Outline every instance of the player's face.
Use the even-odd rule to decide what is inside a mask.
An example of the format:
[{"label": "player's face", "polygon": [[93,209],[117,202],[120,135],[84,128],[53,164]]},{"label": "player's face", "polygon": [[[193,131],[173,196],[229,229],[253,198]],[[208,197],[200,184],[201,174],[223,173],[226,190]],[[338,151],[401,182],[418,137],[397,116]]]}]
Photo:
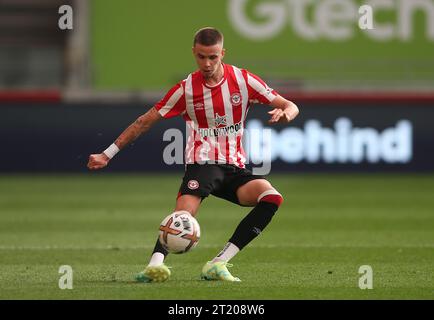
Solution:
[{"label": "player's face", "polygon": [[200,71],[205,78],[212,78],[218,71],[222,60],[224,56],[225,51],[222,47],[221,43],[210,46],[205,46],[200,44],[196,44],[193,48],[193,53]]}]

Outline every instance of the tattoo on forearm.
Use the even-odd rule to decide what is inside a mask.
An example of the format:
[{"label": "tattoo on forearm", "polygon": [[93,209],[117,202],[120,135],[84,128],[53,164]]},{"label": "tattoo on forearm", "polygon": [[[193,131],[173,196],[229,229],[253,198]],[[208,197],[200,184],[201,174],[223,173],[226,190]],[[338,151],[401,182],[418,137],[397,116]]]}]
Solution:
[{"label": "tattoo on forearm", "polygon": [[136,119],[129,127],[122,132],[120,136],[116,139],[115,144],[121,149],[136,139],[150,128],[152,124],[155,120],[155,116],[153,113],[153,108],[145,114]]}]

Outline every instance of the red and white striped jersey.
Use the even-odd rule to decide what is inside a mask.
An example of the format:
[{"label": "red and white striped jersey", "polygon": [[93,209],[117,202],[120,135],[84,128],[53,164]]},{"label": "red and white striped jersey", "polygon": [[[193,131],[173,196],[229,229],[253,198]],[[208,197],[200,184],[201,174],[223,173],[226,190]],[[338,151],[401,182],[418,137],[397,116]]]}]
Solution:
[{"label": "red and white striped jersey", "polygon": [[228,64],[223,64],[224,70],[224,77],[215,87],[207,84],[200,71],[193,72],[184,80],[172,87],[162,100],[154,106],[164,118],[170,118],[181,114],[187,125],[187,139],[185,153],[185,163],[209,163],[232,164],[244,169],[246,158],[242,143],[244,125],[250,104],[255,103],[270,104],[277,95],[277,92],[267,86],[265,82],[257,76],[247,71]]}]

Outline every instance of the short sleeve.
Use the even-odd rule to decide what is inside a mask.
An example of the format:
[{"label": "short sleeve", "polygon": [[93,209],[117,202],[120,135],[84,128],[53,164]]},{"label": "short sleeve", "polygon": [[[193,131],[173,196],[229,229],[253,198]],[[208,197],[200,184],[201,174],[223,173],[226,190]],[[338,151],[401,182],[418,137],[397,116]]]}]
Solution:
[{"label": "short sleeve", "polygon": [[181,81],[169,90],[165,96],[157,104],[153,105],[163,118],[171,118],[179,115],[184,113],[186,109],[184,90],[184,88]]},{"label": "short sleeve", "polygon": [[245,71],[245,75],[248,89],[249,99],[249,103],[256,103],[267,104],[271,103],[278,94],[275,90],[269,87],[261,78],[254,74],[248,71]]}]

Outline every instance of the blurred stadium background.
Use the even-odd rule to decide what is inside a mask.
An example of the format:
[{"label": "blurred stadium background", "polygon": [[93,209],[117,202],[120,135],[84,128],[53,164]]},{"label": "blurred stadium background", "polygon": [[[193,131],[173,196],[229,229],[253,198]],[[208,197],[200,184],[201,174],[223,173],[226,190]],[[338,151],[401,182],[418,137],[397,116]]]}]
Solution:
[{"label": "blurred stadium background", "polygon": [[[433,172],[434,166],[434,0],[347,1],[329,0],[298,1],[262,0],[187,1],[91,0],[0,0],[0,135],[2,143],[0,162],[0,264],[1,298],[219,298],[192,280],[181,284],[195,288],[195,292],[182,297],[128,284],[131,274],[142,266],[151,250],[157,224],[172,208],[183,170],[183,164],[166,165],[162,155],[169,142],[161,138],[167,128],[184,129],[182,119],[165,120],[117,156],[105,171],[89,173],[86,168],[88,154],[103,151],[124,128],[158,101],[171,86],[196,68],[190,51],[194,32],[203,26],[215,26],[225,34],[226,61],[256,73],[281,94],[299,105],[301,114],[289,127],[272,127],[272,140],[256,140],[249,149],[253,157],[260,157],[264,146],[269,145],[272,151],[272,174],[270,178],[289,199],[277,223],[254,245],[265,261],[270,253],[284,277],[271,280],[269,296],[252,277],[253,286],[234,292],[223,286],[221,298],[432,298],[434,230]],[[200,269],[200,261],[212,256],[230,234],[213,228],[213,213],[235,228],[240,209],[210,198],[199,220],[205,231],[202,243],[195,254],[170,261],[182,271],[177,280],[195,278],[188,267]],[[367,294],[357,288],[357,266],[370,263],[383,272],[378,291]],[[79,269],[77,276],[84,290],[68,295],[57,288],[57,269],[59,264],[71,264]],[[360,30],[358,7],[370,3],[374,10],[374,30]],[[259,106],[252,108],[246,128],[268,127],[265,109]],[[58,25],[60,5],[73,7],[73,30],[61,30]],[[246,265],[257,257],[250,251],[239,262]],[[35,272],[39,275],[24,285],[19,279]]]}]

